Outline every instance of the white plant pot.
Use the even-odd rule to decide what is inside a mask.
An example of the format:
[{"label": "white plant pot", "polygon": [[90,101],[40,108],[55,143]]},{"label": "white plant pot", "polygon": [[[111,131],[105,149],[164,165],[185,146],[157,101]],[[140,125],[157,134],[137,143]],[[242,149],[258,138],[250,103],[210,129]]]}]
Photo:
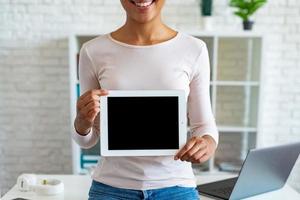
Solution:
[{"label": "white plant pot", "polygon": [[214,17],[210,16],[202,16],[202,24],[203,30],[208,31],[214,30],[213,29],[214,21]]}]

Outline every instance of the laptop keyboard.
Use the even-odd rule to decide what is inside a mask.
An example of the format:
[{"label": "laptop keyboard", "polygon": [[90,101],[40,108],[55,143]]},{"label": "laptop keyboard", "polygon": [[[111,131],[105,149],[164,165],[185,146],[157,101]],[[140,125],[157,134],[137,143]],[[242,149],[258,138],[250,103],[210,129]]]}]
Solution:
[{"label": "laptop keyboard", "polygon": [[225,187],[223,188],[217,188],[212,190],[212,192],[219,194],[221,194],[223,196],[230,196],[231,193],[233,188],[231,187]]},{"label": "laptop keyboard", "polygon": [[217,197],[219,197],[223,199],[229,199],[235,184],[237,180],[237,177],[229,179],[228,179],[211,183],[200,185],[197,186],[198,191],[203,194],[211,195]]}]

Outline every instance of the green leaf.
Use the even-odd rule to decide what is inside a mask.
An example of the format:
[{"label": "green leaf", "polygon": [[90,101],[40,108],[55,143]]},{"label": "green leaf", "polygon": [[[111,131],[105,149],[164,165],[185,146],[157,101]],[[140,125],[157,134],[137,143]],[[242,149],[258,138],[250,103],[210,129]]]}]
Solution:
[{"label": "green leaf", "polygon": [[233,7],[245,9],[246,7],[246,2],[245,4],[244,0],[233,0],[230,2],[230,6]]},{"label": "green leaf", "polygon": [[244,20],[246,20],[253,14],[268,1],[266,0],[230,0],[229,6],[234,7],[237,9],[234,13],[236,15],[240,17]]},{"label": "green leaf", "polygon": [[240,11],[236,11],[235,13],[234,11],[234,14],[242,18],[243,21],[246,21],[248,18],[247,14]]}]

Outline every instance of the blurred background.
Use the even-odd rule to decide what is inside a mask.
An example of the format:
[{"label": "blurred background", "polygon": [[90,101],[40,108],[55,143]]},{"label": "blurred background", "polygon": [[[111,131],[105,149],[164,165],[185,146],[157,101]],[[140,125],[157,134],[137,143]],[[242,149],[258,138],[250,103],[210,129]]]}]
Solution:
[{"label": "blurred background", "polygon": [[[0,0],[0,169],[0,186],[2,195],[12,187],[21,173],[34,173],[53,174],[90,173],[99,158],[99,146],[89,150],[82,150],[71,141],[71,128],[75,114],[75,105],[79,87],[77,73],[78,52],[84,42],[98,35],[113,31],[125,22],[125,14],[119,0]],[[195,173],[216,173],[220,171],[238,171],[247,152],[251,148],[262,147],[300,141],[300,0],[270,0],[263,4],[252,7],[253,15],[248,18],[234,1],[226,0],[167,0],[163,12],[163,18],[166,24],[176,29],[190,34],[205,41],[208,47],[211,61],[211,95],[212,105],[220,133],[220,142],[218,150],[214,158],[202,165],[193,165]],[[300,192],[300,164],[298,160],[289,179],[289,183]]]}]

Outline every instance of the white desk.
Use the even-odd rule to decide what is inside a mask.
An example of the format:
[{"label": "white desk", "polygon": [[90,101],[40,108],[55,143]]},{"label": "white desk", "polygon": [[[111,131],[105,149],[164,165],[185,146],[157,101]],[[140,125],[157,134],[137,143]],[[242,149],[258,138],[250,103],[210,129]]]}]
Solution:
[{"label": "white desk", "polygon": [[[39,175],[38,178],[54,178],[62,180],[64,182],[65,188],[64,193],[60,195],[52,196],[38,196],[32,192],[21,192],[17,190],[16,185],[6,194],[4,196],[1,200],[11,200],[14,198],[21,197],[26,199],[35,200],[81,200],[88,199],[88,194],[89,188],[91,184],[91,179],[89,176],[71,175]],[[290,187],[287,185],[281,189],[276,191],[255,196],[247,199],[248,200],[271,200],[294,199],[300,199],[300,194]],[[235,175],[212,175],[204,174],[206,175],[197,176],[197,183],[200,184],[233,177]],[[211,198],[200,196],[200,200],[212,200]]]}]

